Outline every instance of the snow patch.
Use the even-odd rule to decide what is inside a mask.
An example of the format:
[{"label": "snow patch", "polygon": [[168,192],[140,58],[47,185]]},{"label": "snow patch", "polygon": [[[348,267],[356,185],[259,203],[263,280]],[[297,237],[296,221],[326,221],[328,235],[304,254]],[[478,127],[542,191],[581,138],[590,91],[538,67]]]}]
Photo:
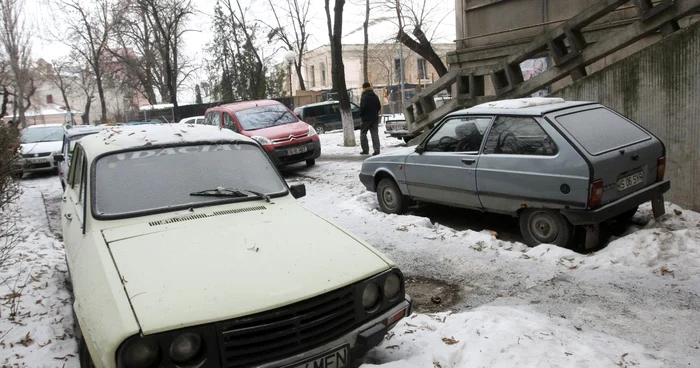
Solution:
[{"label": "snow patch", "polygon": [[561,98],[534,97],[532,98],[510,99],[491,102],[486,103],[475,106],[483,108],[485,107],[501,109],[516,109],[539,106],[563,103],[566,101]]}]

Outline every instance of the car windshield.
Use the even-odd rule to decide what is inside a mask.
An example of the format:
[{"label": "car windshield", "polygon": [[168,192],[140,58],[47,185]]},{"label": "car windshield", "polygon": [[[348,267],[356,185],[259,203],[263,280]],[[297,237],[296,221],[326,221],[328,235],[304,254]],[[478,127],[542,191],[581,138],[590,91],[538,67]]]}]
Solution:
[{"label": "car windshield", "polygon": [[236,112],[236,115],[243,129],[247,131],[267,128],[282,125],[298,122],[297,118],[283,105],[275,104],[276,105],[260,106]]},{"label": "car windshield", "polygon": [[[264,152],[254,144],[246,143],[235,143],[218,145],[193,145],[164,148],[155,148],[111,154],[98,159],[94,166],[94,176],[92,189],[93,199],[93,212],[98,218],[111,216],[128,217],[151,212],[163,212],[235,201],[261,200],[254,192],[272,196],[286,191],[286,186]],[[200,191],[207,191],[218,188],[230,188],[251,194],[243,196],[194,196],[189,194]]]},{"label": "car windshield", "polygon": [[28,128],[23,131],[21,137],[21,143],[35,143],[44,142],[63,141],[63,128],[60,126],[48,126],[46,127],[38,127]]}]

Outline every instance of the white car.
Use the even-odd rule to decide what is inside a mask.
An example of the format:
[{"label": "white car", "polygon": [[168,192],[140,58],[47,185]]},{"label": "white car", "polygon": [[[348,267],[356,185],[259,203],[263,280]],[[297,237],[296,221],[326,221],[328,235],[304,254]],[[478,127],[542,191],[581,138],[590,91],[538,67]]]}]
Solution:
[{"label": "white car", "polygon": [[114,127],[80,139],[75,147],[62,206],[62,224],[68,267],[73,293],[81,365],[99,367],[347,367],[380,342],[397,321],[411,313],[412,301],[405,293],[403,274],[393,263],[375,249],[301,206],[295,198],[305,195],[304,185],[288,186],[259,143],[226,129],[203,125],[191,126],[154,125]]},{"label": "white car", "polygon": [[204,123],[205,117],[206,116],[194,116],[192,117],[184,118],[179,121],[179,124],[191,124],[189,125],[196,124],[200,124]]},{"label": "white car", "polygon": [[73,126],[69,125],[64,127],[64,131],[62,145],[60,152],[61,153],[54,156],[56,162],[58,167],[58,175],[63,189],[65,190],[73,150],[78,140],[81,138],[91,134],[95,134],[105,128],[105,126],[77,125]]},{"label": "white car", "polygon": [[60,154],[63,137],[63,125],[59,124],[46,124],[44,125],[32,125],[23,129],[20,134],[20,146],[21,158],[15,166],[15,171],[20,178],[25,173],[57,170],[57,165],[54,156]]}]

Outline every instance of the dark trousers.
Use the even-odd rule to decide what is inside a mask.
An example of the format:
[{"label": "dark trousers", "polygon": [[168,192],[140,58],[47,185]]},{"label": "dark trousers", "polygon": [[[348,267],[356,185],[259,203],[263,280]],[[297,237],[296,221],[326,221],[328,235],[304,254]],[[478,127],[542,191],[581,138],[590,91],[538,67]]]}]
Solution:
[{"label": "dark trousers", "polygon": [[378,121],[363,121],[361,125],[360,138],[361,147],[363,152],[369,152],[369,148],[367,136],[367,132],[369,131],[371,135],[374,153],[380,153],[380,144],[378,132]]}]

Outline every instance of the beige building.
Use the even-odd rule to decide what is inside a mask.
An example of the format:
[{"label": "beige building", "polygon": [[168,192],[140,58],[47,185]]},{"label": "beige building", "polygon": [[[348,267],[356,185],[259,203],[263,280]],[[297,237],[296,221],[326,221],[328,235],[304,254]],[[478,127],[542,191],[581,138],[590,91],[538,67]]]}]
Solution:
[{"label": "beige building", "polygon": [[[369,44],[369,63],[368,74],[369,82],[378,89],[389,87],[397,88],[400,84],[400,45],[396,43]],[[302,69],[306,89],[310,91],[328,91],[332,89],[331,70],[331,57],[330,46],[326,45],[304,53]],[[409,95],[417,86],[423,87],[430,84],[439,78],[432,65],[406,47],[403,48],[405,86]],[[363,44],[349,44],[343,46],[343,60],[347,87],[351,92],[351,99],[357,101],[360,95],[361,86],[364,81],[362,68],[363,50]],[[433,44],[434,49],[447,66],[447,53],[454,51],[454,44]],[[305,93],[299,91],[299,85],[296,71],[292,67],[292,87],[295,96]],[[288,83],[284,87],[288,94]]]}]

